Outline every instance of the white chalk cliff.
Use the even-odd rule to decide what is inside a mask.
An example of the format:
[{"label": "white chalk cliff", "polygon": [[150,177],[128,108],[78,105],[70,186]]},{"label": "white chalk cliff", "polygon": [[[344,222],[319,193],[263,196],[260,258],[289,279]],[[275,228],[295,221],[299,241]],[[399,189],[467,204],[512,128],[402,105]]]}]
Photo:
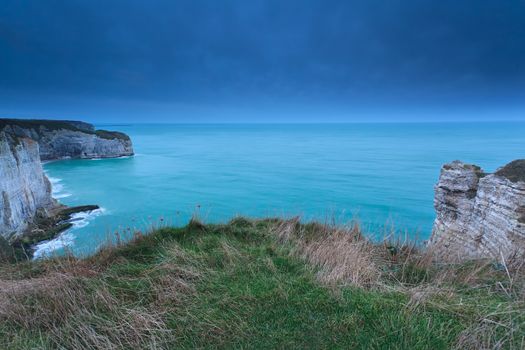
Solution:
[{"label": "white chalk cliff", "polygon": [[134,155],[130,138],[122,133],[97,130],[91,125],[83,122],[32,120],[0,119],[0,236],[7,238],[20,235],[37,216],[46,216],[51,208],[58,205],[51,195],[51,186],[42,169],[41,160],[51,160],[69,158],[104,158]]},{"label": "white chalk cliff", "polygon": [[75,121],[22,120],[4,119],[0,119],[0,129],[7,133],[15,136],[33,139],[39,143],[41,160],[52,160],[68,158],[108,158],[133,155],[133,150],[130,138],[125,133],[101,130],[95,130],[94,126],[87,123]]},{"label": "white chalk cliff", "polygon": [[51,186],[43,171],[40,160],[38,143],[28,138],[13,139],[10,135],[0,132],[0,234],[4,237],[15,235],[24,230],[37,214],[46,215],[46,211],[56,205],[51,196]]},{"label": "white chalk cliff", "polygon": [[499,169],[494,174],[485,174],[479,167],[456,161],[443,166],[439,180],[435,188],[435,200],[436,218],[431,239],[429,243],[439,256],[459,260],[474,258],[493,258],[497,259],[506,258],[515,254],[523,254],[525,250],[525,160],[516,160]]}]

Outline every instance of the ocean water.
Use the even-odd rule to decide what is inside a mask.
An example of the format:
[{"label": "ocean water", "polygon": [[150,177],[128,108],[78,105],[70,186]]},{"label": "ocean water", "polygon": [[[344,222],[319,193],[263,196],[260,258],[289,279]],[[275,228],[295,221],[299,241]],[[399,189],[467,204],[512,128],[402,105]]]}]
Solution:
[{"label": "ocean water", "polygon": [[64,160],[45,164],[45,169],[52,181],[55,198],[68,205],[99,204],[102,210],[76,216],[74,227],[56,239],[39,245],[36,253],[37,257],[69,251],[79,256],[91,254],[103,244],[117,236],[126,238],[133,230],[143,230],[160,224],[185,225],[193,214],[208,222],[226,222],[237,214],[255,217],[300,215],[305,220],[335,221],[342,224],[357,218],[372,237],[381,236],[393,226],[398,233],[424,239],[429,237],[434,217],[433,190],[443,163],[458,159],[477,164],[489,172],[514,159],[525,157],[525,123],[466,123],[384,124],[222,125],[101,125],[97,127],[127,132],[133,140],[136,156],[127,158],[96,160]]}]

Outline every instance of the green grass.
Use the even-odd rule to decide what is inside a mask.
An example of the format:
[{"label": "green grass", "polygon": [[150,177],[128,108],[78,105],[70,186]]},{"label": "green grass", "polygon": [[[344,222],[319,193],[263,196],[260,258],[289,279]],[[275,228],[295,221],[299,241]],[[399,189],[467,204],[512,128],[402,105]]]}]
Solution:
[{"label": "green grass", "polygon": [[[34,281],[34,286],[25,288],[21,296],[0,303],[0,347],[8,349],[37,348],[138,348],[182,348],[333,349],[447,349],[455,346],[465,330],[476,325],[481,306],[494,310],[507,301],[506,297],[488,290],[455,285],[452,299],[437,294],[427,303],[411,308],[411,296],[393,282],[390,287],[362,288],[345,282],[328,286],[319,281],[319,268],[297,253],[297,244],[291,241],[281,242],[272,231],[276,222],[271,220],[253,222],[245,219],[238,219],[227,225],[202,225],[194,221],[184,228],[164,228],[124,246],[108,249],[82,262],[72,259],[4,266],[0,271],[0,293],[4,284],[16,281]],[[406,270],[407,288],[426,283],[429,277],[415,267]],[[55,284],[62,286],[60,292],[54,289]]]},{"label": "green grass", "polygon": [[7,126],[11,125],[15,125],[24,128],[33,129],[37,130],[42,126],[49,130],[57,130],[64,129],[68,130],[85,132],[90,133],[95,133],[91,129],[94,127],[90,124],[76,121],[60,120],[30,119],[16,119],[0,118],[0,130]]},{"label": "green grass", "polygon": [[68,130],[81,132],[89,134],[94,134],[105,139],[118,139],[126,141],[130,140],[129,136],[123,133],[115,131],[99,130],[94,129],[93,125],[86,123],[77,121],[57,120],[29,119],[12,119],[0,118],[0,130],[2,130],[8,126],[18,126],[22,128],[38,130],[42,127],[48,130]]},{"label": "green grass", "polygon": [[511,162],[506,165],[498,170],[495,174],[506,178],[513,182],[525,181],[525,159],[519,159]]},{"label": "green grass", "polygon": [[100,130],[96,130],[95,133],[98,136],[102,138],[111,140],[112,139],[118,139],[128,141],[130,140],[130,137],[124,133],[115,131]]}]

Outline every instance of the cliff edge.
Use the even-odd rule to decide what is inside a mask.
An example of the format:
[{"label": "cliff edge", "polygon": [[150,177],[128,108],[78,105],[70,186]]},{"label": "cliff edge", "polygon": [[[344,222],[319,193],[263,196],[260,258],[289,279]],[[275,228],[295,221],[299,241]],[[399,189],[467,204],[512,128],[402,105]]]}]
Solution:
[{"label": "cliff edge", "polygon": [[93,125],[84,122],[76,121],[38,120],[0,119],[0,131],[4,131],[7,134],[23,138],[29,138],[39,143],[40,157],[42,161],[71,158],[109,158],[133,155],[133,150],[132,143],[128,135],[120,132],[101,130],[96,130]]},{"label": "cliff edge", "polygon": [[506,258],[514,254],[523,254],[525,250],[525,160],[516,160],[501,168],[492,174],[487,174],[479,167],[457,161],[444,165],[438,182],[435,188],[435,198],[434,203],[436,214],[432,235],[429,245],[434,249],[439,256],[459,260],[473,258]]},{"label": "cliff edge", "polygon": [[131,140],[125,133],[97,130],[91,124],[75,121],[35,120],[0,119],[0,237],[12,239],[18,237],[27,231],[30,226],[40,219],[45,222],[48,229],[57,229],[53,225],[61,223],[47,220],[56,215],[62,206],[51,197],[51,185],[42,168],[41,161],[71,158],[107,158],[134,155]]}]

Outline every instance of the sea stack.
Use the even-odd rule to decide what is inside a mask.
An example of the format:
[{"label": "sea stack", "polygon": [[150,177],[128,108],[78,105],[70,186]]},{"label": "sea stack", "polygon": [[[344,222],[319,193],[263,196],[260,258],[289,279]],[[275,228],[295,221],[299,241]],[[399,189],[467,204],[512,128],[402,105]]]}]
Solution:
[{"label": "sea stack", "polygon": [[51,186],[42,169],[41,161],[74,158],[105,158],[127,156],[134,155],[131,140],[125,133],[97,130],[91,124],[73,121],[0,119],[0,237],[12,239],[24,234],[28,228],[36,219],[49,217],[61,205],[51,197]]},{"label": "sea stack", "polygon": [[442,167],[440,178],[435,188],[435,198],[434,203],[436,214],[432,235],[429,245],[440,257],[455,260],[475,259],[480,258],[504,259],[516,254],[524,254],[525,250],[525,160],[516,160],[501,168],[492,174],[487,174],[479,167],[457,161],[447,164]]}]

